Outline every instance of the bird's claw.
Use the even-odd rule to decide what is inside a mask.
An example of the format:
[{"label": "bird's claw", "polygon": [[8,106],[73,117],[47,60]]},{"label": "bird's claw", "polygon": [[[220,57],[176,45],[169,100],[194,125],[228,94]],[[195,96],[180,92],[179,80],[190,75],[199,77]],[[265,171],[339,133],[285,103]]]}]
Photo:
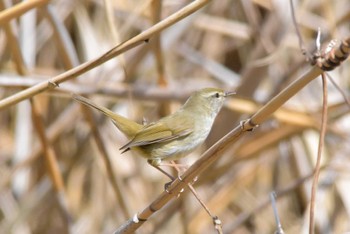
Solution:
[{"label": "bird's claw", "polygon": [[171,181],[164,184],[164,189],[168,194],[172,194],[171,193],[168,189],[172,183],[174,181]]},{"label": "bird's claw", "polygon": [[[164,184],[164,190],[169,194],[173,194],[171,193],[173,192],[169,191],[169,188],[171,185],[175,180],[175,179],[171,181]],[[177,196],[178,198],[180,195],[184,190],[184,188],[182,188],[179,192]],[[182,178],[178,175],[178,180],[182,182],[183,182]]]}]

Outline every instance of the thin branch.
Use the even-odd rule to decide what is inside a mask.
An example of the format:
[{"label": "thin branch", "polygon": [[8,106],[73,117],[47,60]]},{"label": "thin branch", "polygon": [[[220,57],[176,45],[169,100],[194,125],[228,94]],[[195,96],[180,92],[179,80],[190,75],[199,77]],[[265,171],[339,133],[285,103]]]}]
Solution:
[{"label": "thin branch", "polygon": [[296,20],[294,8],[293,4],[293,0],[290,0],[290,4],[292,19],[297,35],[300,49],[303,55],[306,57],[307,61],[309,61],[311,57],[311,56],[305,48],[303,40]]},{"label": "thin branch", "polygon": [[270,193],[270,199],[272,204],[271,204],[273,209],[275,220],[277,228],[275,232],[275,234],[284,234],[278,213],[277,209],[276,200],[277,196],[275,191],[274,191]]},{"label": "thin branch", "polygon": [[155,35],[184,18],[198,10],[210,2],[210,0],[199,0],[193,2],[161,21],[155,25],[123,43],[113,48],[101,56],[96,59],[87,62],[80,65],[46,81],[40,83],[34,86],[22,91],[15,94],[0,101],[0,110],[4,109],[21,101],[34,96],[45,91],[52,89],[57,88],[61,83],[74,78],[85,73],[86,72],[117,56],[145,42],[147,43],[150,38]]},{"label": "thin branch", "polygon": [[28,1],[24,1],[15,5],[12,7],[4,10],[0,12],[0,24],[8,23],[11,20],[19,17],[24,14],[28,11],[34,8],[35,8],[48,4],[49,0],[32,0]]},{"label": "thin branch", "polygon": [[324,141],[326,132],[327,124],[327,101],[328,97],[327,90],[327,81],[326,76],[323,72],[322,74],[323,96],[323,106],[322,117],[321,128],[318,147],[317,159],[314,174],[314,178],[312,184],[311,198],[310,207],[310,213],[309,230],[309,234],[313,234],[314,232],[314,214],[316,199],[316,195],[318,182],[320,173],[321,161],[322,151],[323,153]]},{"label": "thin branch", "polygon": [[53,183],[55,190],[59,192],[64,190],[64,187],[63,178],[60,173],[60,172],[56,155],[49,143],[41,117],[37,109],[37,107],[36,102],[35,102],[31,100],[32,108],[33,121],[39,137],[42,146],[43,154],[47,162],[48,167],[48,171]]},{"label": "thin branch", "polygon": [[212,219],[213,221],[215,231],[216,230],[218,234],[222,234],[222,222],[219,218],[218,216],[213,215],[209,208],[208,207],[200,198],[198,194],[195,190],[193,186],[190,184],[188,184],[188,186],[192,193],[207,213]]},{"label": "thin branch", "polygon": [[[16,69],[17,72],[21,75],[25,74],[27,71],[23,57],[21,52],[19,43],[15,35],[16,35],[15,31],[14,24],[3,22],[1,25],[4,29],[7,38],[7,42],[11,50],[11,51]],[[9,7],[7,1],[1,0],[0,3],[0,8],[1,12],[8,10],[5,8]]]},{"label": "thin branch", "polygon": [[[237,230],[240,226],[246,222],[253,216],[262,211],[270,205],[270,198],[266,198],[258,204],[255,208],[249,211],[241,213],[225,230],[224,229],[225,233],[231,233]],[[309,174],[292,182],[288,185],[283,188],[278,189],[275,191],[276,197],[277,201],[278,200],[287,195],[291,193],[290,192],[294,190],[300,186],[312,177],[314,173],[313,172]],[[321,170],[325,170],[326,166],[322,166]]]},{"label": "thin branch", "polygon": [[350,109],[350,103],[349,99],[344,91],[334,80],[327,72],[326,75],[329,80],[332,84],[339,92],[342,96],[345,102]]}]

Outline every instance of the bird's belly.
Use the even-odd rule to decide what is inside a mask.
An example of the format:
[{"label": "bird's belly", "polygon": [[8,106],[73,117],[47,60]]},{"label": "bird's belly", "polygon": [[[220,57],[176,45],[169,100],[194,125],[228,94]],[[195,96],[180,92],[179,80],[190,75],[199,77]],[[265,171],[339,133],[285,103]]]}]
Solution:
[{"label": "bird's belly", "polygon": [[188,136],[167,142],[156,143],[139,147],[138,147],[137,152],[138,151],[140,155],[148,159],[174,160],[178,159],[187,155],[193,151],[199,146],[203,143],[206,138],[206,135],[199,137],[188,135]]}]

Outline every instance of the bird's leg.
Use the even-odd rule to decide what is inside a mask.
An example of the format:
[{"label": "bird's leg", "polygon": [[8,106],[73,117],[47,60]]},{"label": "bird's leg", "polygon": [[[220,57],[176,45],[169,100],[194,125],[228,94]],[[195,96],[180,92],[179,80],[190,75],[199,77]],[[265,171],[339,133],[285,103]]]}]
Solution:
[{"label": "bird's leg", "polygon": [[163,163],[158,166],[166,166],[175,168],[177,172],[180,172],[180,168],[186,170],[188,169],[188,165],[175,163],[175,161],[170,161],[170,163]]},{"label": "bird's leg", "polygon": [[159,159],[150,159],[146,161],[150,164],[150,165],[158,170],[167,176],[172,180],[176,179],[172,176],[172,175],[161,168],[159,167],[162,166],[166,166],[175,168],[179,175],[180,171],[180,167],[181,168],[187,169],[188,167],[187,165],[181,164],[177,164],[173,161],[170,162],[172,163],[161,163],[161,160]]},{"label": "bird's leg", "polygon": [[[169,166],[174,167],[178,173],[178,175],[181,173],[180,169],[184,169],[184,171],[181,171],[183,172],[188,169],[188,165],[183,164],[179,164],[174,161],[170,161],[170,162]],[[196,176],[191,183],[193,186],[194,182],[196,182],[198,178],[198,177]]]},{"label": "bird's leg", "polygon": [[160,160],[147,160],[148,163],[153,167],[171,179],[171,181],[166,183],[165,183],[164,187],[165,191],[168,191],[168,188],[170,185],[175,179],[172,175],[161,168],[159,167],[160,163]]},{"label": "bird's leg", "polygon": [[155,168],[162,173],[168,177],[172,180],[170,183],[175,179],[173,176],[158,166],[160,166],[160,160],[150,160],[152,159],[146,161],[151,165],[151,166]]}]

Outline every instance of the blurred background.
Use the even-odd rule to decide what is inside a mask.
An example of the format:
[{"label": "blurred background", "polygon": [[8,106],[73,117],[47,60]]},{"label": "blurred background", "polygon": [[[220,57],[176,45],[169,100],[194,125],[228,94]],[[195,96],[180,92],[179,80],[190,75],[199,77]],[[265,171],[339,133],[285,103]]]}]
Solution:
[{"label": "blurred background", "polygon": [[[1,110],[0,115],[0,233],[111,233],[136,213],[141,211],[163,191],[168,179],[147,164],[146,160],[129,152],[121,155],[118,149],[128,141],[101,113],[83,108],[71,98],[71,93],[79,93],[99,104],[140,123],[144,121],[151,122],[175,111],[192,92],[203,87],[217,87],[238,92],[226,104],[216,120],[209,138],[202,147],[180,162],[190,165],[208,148],[273,97],[281,90],[311,68],[300,50],[298,38],[293,24],[289,1],[277,0],[221,0],[211,2],[138,46],[78,77],[63,83],[57,88]],[[312,176],[317,154],[322,105],[322,80],[316,79],[295,96],[268,121],[226,150],[219,161],[199,177],[194,186],[206,205],[222,220],[224,233],[273,233],[277,228],[269,196],[272,191],[277,193],[276,205],[282,226],[286,233],[308,233],[309,210]],[[20,1],[0,0],[0,100],[96,58],[115,46],[139,34],[192,2],[184,0],[106,0],[102,1],[86,0]],[[349,106],[339,89],[348,95],[350,66],[347,60],[339,68],[329,73],[337,86],[328,81],[329,112],[321,173],[317,193],[315,217],[316,233],[344,233],[350,231],[349,118]],[[306,50],[313,54],[316,46],[317,31],[320,27],[322,48],[326,48],[331,39],[341,40],[349,37],[350,4],[348,0],[325,1],[305,0],[294,1],[295,15]],[[192,195],[186,191],[153,216],[139,229],[137,233],[215,233],[212,220]],[[29,7],[22,11],[18,8],[24,4]],[[8,11],[15,12],[6,18]]]}]

